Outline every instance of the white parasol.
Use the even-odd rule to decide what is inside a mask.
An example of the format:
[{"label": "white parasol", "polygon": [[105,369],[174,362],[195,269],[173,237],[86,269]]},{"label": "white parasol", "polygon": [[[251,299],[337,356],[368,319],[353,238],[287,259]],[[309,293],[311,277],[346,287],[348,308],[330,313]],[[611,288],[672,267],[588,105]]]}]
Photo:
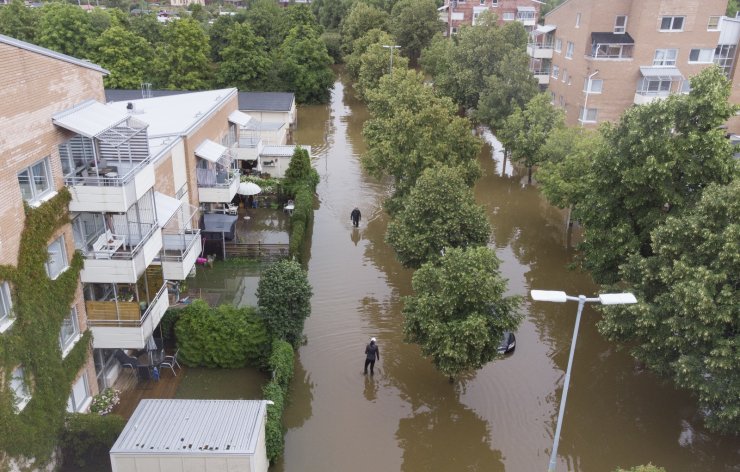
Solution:
[{"label": "white parasol", "polygon": [[262,190],[258,185],[252,182],[241,182],[236,192],[241,195],[248,196],[255,195],[259,194]]}]

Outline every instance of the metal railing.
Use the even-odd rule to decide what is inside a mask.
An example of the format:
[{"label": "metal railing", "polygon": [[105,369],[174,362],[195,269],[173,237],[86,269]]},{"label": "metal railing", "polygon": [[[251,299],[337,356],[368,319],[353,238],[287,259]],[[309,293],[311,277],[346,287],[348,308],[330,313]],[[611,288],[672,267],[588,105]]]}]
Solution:
[{"label": "metal railing", "polygon": [[140,302],[127,302],[114,300],[110,301],[86,301],[87,321],[88,326],[101,327],[138,327],[142,326],[162,296],[167,296],[167,285],[165,282],[157,293],[148,304],[145,310],[141,309]]},{"label": "metal railing", "polygon": [[[131,260],[136,257],[143,247],[149,240],[154,233],[159,230],[159,225],[152,223],[137,223],[140,225],[149,227],[148,231],[142,236],[140,241],[131,249],[126,249],[123,245],[114,252],[89,250],[82,251],[84,257],[89,258],[98,259]],[[125,241],[130,241],[133,239],[131,234],[124,234],[125,238]]]},{"label": "metal railing", "polygon": [[[183,232],[176,234],[163,234],[163,250],[161,258],[161,261],[172,262],[182,262],[185,257],[200,239],[200,229],[194,229],[192,230],[186,230]],[[168,240],[175,236],[183,238],[182,244],[178,244],[176,248],[168,247]],[[179,252],[179,254],[167,254],[167,251]]]},{"label": "metal railing", "polygon": [[[124,174],[111,177],[107,177],[104,175],[91,175],[85,176],[79,175],[79,172],[73,174],[69,174],[64,177],[64,184],[67,186],[81,185],[98,186],[125,186],[133,180],[136,174],[142,170],[147,165],[152,161],[148,158],[139,162]],[[116,169],[120,169],[121,164],[117,164]]]}]

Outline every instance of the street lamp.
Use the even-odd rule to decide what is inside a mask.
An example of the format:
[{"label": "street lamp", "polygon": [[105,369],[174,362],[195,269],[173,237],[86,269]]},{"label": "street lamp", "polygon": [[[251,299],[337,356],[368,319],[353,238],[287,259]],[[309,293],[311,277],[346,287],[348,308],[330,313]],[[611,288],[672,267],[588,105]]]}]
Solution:
[{"label": "street lamp", "polygon": [[394,49],[399,49],[402,47],[399,45],[383,45],[383,48],[390,49],[390,66],[389,73],[392,73],[393,57],[393,53]]},{"label": "street lamp", "polygon": [[581,118],[581,127],[583,127],[585,122],[588,111],[587,107],[589,95],[591,91],[592,83],[592,79],[595,75],[599,73],[598,69],[588,76],[587,83],[586,95],[585,97],[583,110]]},{"label": "street lamp", "polygon": [[536,290],[531,290],[532,299],[536,301],[543,301],[561,303],[568,301],[578,301],[578,307],[576,320],[572,338],[570,350],[562,396],[560,404],[558,417],[549,464],[548,472],[554,472],[556,467],[557,453],[560,435],[570,380],[572,365],[577,338],[583,306],[587,302],[597,302],[603,305],[633,304],[638,302],[632,293],[601,294],[595,298],[587,298],[583,294],[577,297],[568,295],[562,291]]}]

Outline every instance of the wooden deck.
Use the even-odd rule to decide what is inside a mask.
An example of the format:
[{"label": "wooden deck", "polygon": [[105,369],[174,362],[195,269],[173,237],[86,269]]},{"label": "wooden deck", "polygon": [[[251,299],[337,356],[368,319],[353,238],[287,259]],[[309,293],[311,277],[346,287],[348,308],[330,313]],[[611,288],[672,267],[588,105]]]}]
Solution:
[{"label": "wooden deck", "polygon": [[187,368],[183,365],[181,369],[175,368],[177,375],[175,377],[170,369],[164,369],[160,371],[160,381],[148,380],[139,381],[136,375],[128,370],[124,370],[113,387],[121,391],[120,398],[120,402],[111,413],[117,414],[127,419],[129,419],[142,399],[173,399]]}]

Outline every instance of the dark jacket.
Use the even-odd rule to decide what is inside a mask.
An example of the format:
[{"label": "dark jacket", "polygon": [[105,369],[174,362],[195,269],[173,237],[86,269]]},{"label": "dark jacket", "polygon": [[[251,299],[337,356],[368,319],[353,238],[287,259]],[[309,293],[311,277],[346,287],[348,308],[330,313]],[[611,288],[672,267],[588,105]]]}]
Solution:
[{"label": "dark jacket", "polygon": [[359,209],[355,208],[351,213],[351,219],[354,221],[359,221],[361,217],[361,213]]},{"label": "dark jacket", "polygon": [[378,360],[380,359],[379,348],[377,344],[371,342],[367,346],[365,351],[366,355],[367,360]]}]

